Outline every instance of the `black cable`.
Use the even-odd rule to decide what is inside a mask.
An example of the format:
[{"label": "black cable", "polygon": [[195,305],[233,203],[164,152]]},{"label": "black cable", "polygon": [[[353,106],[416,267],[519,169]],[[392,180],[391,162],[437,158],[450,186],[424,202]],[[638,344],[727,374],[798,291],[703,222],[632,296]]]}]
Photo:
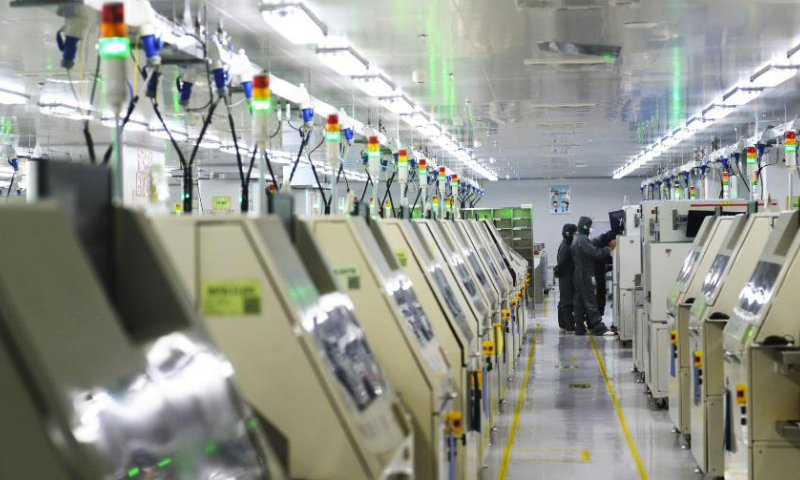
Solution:
[{"label": "black cable", "polygon": [[178,155],[181,166],[184,170],[187,166],[186,163],[185,158],[181,149],[177,142],[174,138],[165,121],[162,115],[158,106],[158,102],[154,99],[151,99],[154,111],[162,126],[168,135],[169,139],[175,150]]},{"label": "black cable", "polygon": [[736,172],[737,178],[741,179],[744,185],[748,192],[750,192],[750,188],[748,184],[747,180],[739,165],[738,166],[738,161],[733,161],[734,165],[735,165],[738,172],[737,174]]},{"label": "black cable", "polygon": [[393,172],[390,178],[387,180],[386,185],[386,192],[381,202],[381,206],[385,203],[386,199],[390,196],[390,190],[394,180],[396,173],[397,172]]},{"label": "black cable", "polygon": [[[301,144],[297,154],[297,156],[290,174],[288,181],[289,186],[291,186],[291,182],[293,178],[297,168],[299,164],[300,159],[305,148],[310,139],[311,133],[309,131],[305,137],[303,137],[302,133],[299,129],[301,136]],[[288,183],[285,180],[284,183]]]},{"label": "black cable", "polygon": [[[230,103],[226,96],[224,100],[226,108],[228,121],[232,136],[241,185],[242,190],[241,194],[242,198],[240,205],[241,212],[245,212],[249,211],[249,193],[247,190],[248,185],[245,182],[245,174],[243,170],[243,163],[241,157],[241,153],[238,146],[238,141],[235,128],[235,123],[232,114]],[[254,149],[253,161],[258,148]],[[252,161],[250,166],[252,169]]]},{"label": "black cable", "polygon": [[[325,205],[326,209],[329,207],[329,202],[333,199],[329,200],[327,199],[315,166],[310,155],[314,152],[313,151],[307,152],[307,157],[317,184],[322,200],[323,205]],[[316,147],[319,148],[319,145]]]},{"label": "black cable", "polygon": [[365,170],[367,174],[367,180],[365,183],[361,198],[360,197],[360,202],[364,203],[364,199],[368,189],[369,185],[373,183],[370,175],[368,171]]},{"label": "black cable", "polygon": [[270,140],[275,137],[282,132],[282,122],[278,121],[278,126],[275,132],[269,138]]},{"label": "black cable", "polygon": [[216,101],[211,104],[208,115],[205,119],[198,138],[193,149],[189,159],[188,166],[190,169],[193,165],[201,142],[213,118],[214,113],[220,100],[223,97],[218,97]]},{"label": "black cable", "polygon": [[413,204],[410,211],[410,217],[413,217],[413,212],[416,208],[418,202],[421,195],[422,190],[420,189],[419,188]]},{"label": "black cable", "polygon": [[16,172],[17,171],[14,171],[7,189],[6,197],[6,201],[8,201],[15,180]]},{"label": "black cable", "polygon": [[273,185],[276,190],[279,188],[272,166],[268,153],[265,148],[264,152],[264,155],[267,167],[270,174]]},{"label": "black cable", "polygon": [[[122,123],[119,127],[122,131],[124,129],[130,119],[131,116],[139,99],[139,95],[135,95],[130,102],[125,116]],[[111,158],[113,151],[114,143],[112,142],[108,147],[104,155],[102,165],[107,165]]]},{"label": "black cable", "polygon": [[[97,164],[96,151],[95,153],[93,138],[89,129],[89,118],[84,121],[83,134],[86,142],[91,164]],[[101,56],[98,54],[91,93],[89,103],[91,109],[93,107],[97,84],[101,66]]]}]

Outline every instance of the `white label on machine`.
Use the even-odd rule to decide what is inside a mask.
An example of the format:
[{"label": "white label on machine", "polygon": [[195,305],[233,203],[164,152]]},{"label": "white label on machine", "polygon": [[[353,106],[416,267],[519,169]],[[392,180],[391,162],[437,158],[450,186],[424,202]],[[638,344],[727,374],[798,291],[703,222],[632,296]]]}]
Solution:
[{"label": "white label on machine", "polygon": [[342,265],[333,267],[333,273],[342,287],[348,290],[358,290],[362,286],[360,285],[361,277],[359,267],[355,265]]}]

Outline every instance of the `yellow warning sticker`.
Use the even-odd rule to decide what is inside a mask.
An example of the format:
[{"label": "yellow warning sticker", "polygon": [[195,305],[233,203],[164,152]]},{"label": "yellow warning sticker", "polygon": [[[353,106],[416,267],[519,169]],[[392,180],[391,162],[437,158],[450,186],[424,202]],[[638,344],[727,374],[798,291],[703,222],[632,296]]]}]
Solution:
[{"label": "yellow warning sticker", "polygon": [[399,262],[402,267],[406,267],[408,263],[408,253],[404,250],[396,250],[395,254]]},{"label": "yellow warning sticker", "polygon": [[232,202],[230,196],[212,196],[212,211],[231,211],[232,207],[231,206]]},{"label": "yellow warning sticker", "polygon": [[204,316],[236,316],[257,315],[262,312],[262,296],[261,285],[258,280],[216,280],[202,282],[201,299],[201,309]]}]

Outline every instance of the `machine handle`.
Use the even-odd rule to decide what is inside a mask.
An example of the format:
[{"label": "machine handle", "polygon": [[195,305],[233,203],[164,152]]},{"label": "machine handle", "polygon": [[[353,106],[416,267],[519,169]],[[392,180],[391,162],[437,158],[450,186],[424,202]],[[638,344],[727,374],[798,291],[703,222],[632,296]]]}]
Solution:
[{"label": "machine handle", "polygon": [[689,326],[688,328],[691,333],[699,333],[700,329],[701,328],[697,327]]},{"label": "machine handle", "polygon": [[724,359],[729,362],[734,361],[741,364],[741,360],[737,354],[733,352],[729,351],[725,351],[724,354]]},{"label": "machine handle", "polygon": [[712,320],[729,320],[730,316],[726,314],[721,312],[715,312],[711,314],[709,318]]}]

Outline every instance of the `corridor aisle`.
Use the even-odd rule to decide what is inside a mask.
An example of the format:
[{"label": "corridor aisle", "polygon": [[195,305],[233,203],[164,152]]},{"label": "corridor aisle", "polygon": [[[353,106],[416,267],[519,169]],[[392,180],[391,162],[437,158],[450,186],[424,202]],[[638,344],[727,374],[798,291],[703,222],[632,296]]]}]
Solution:
[{"label": "corridor aisle", "polygon": [[[556,307],[557,291],[551,291],[546,299],[547,309],[539,305],[535,321],[531,322],[528,347],[517,363],[514,379],[514,388],[510,388],[494,439],[494,446],[484,480],[548,480],[553,479],[586,480],[658,480],[699,479],[690,451],[681,449],[678,436],[671,433],[672,427],[667,411],[652,410],[644,393],[645,385],[637,383],[632,372],[631,350],[622,348],[616,337],[593,338],[561,334],[557,326]],[[604,363],[610,383],[615,391],[630,433],[630,445],[604,379],[597,354]],[[522,408],[516,408],[527,365],[531,365]],[[515,422],[515,409],[519,415],[509,448],[509,430]],[[534,352],[530,351],[534,337],[536,341]]]}]

